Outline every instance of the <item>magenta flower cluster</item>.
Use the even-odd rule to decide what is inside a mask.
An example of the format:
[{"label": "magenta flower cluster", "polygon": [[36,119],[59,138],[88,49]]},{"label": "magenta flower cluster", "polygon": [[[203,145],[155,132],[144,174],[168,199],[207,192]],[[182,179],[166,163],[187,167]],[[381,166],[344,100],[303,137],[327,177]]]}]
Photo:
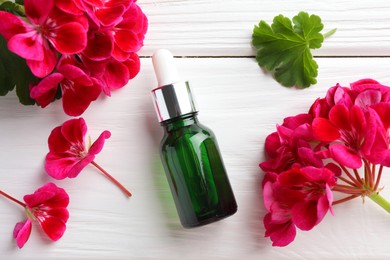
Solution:
[{"label": "magenta flower cluster", "polygon": [[132,78],[136,76],[140,69],[140,61],[137,53],[142,46],[148,23],[146,17],[134,0],[24,0],[25,17],[21,17],[5,11],[0,11],[0,33],[8,42],[8,49],[26,60],[27,65],[35,76],[41,79],[37,84],[30,84],[30,95],[41,107],[45,107],[51,103],[59,91],[62,95],[63,108],[66,114],[73,116],[81,115],[85,111],[92,101],[96,100],[102,92],[108,96],[112,95],[111,90],[121,88]]},{"label": "magenta flower cluster", "polygon": [[[383,85],[373,79],[363,79],[353,83],[348,87],[337,85],[329,89],[325,98],[319,98],[311,106],[307,113],[285,118],[282,125],[277,125],[277,131],[266,137],[265,148],[267,159],[259,165],[265,173],[263,184],[263,198],[267,213],[264,218],[265,236],[270,238],[275,246],[286,246],[294,240],[296,235],[296,228],[306,231],[311,229],[322,221],[327,212],[333,213],[332,206],[359,197],[368,197],[390,213],[390,204],[379,195],[380,189],[379,185],[383,169],[390,166],[390,87]],[[336,191],[341,198],[335,201]]]}]

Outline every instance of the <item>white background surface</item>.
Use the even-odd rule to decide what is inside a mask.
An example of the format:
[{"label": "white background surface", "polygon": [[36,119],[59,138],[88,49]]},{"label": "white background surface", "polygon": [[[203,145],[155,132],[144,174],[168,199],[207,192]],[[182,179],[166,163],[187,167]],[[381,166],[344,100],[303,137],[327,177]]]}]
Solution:
[{"label": "white background surface", "polygon": [[[47,138],[51,130],[70,118],[63,114],[60,101],[44,109],[19,105],[14,93],[0,99],[0,188],[20,199],[50,180],[67,190],[71,198],[70,215],[65,236],[53,244],[35,225],[29,241],[21,251],[16,247],[12,232],[15,223],[25,218],[20,206],[0,198],[0,259],[390,259],[390,215],[368,200],[364,205],[360,199],[334,207],[335,216],[327,215],[319,225],[309,232],[298,231],[295,241],[286,248],[273,248],[269,239],[265,238],[262,220],[265,213],[261,195],[262,172],[257,165],[264,159],[263,148],[265,138],[284,117],[305,112],[316,98],[324,96],[327,89],[337,83],[346,85],[361,78],[370,77],[390,86],[390,1],[331,1],[219,0],[208,1],[204,0],[138,0],[149,19],[149,31],[142,52],[142,66],[139,75],[124,88],[113,93],[112,98],[103,98],[92,104],[83,116],[87,122],[92,139],[96,139],[102,130],[110,130],[112,134],[96,161],[132,191],[134,196],[128,199],[92,166],[88,166],[77,179],[56,181],[44,174],[43,161],[47,151]],[[217,137],[239,208],[235,215],[222,221],[195,229],[183,229],[180,225],[159,158],[158,147],[163,133],[155,115],[149,92],[156,84],[149,56],[158,48],[169,48],[178,57],[176,61],[184,79],[190,79],[200,108],[199,120],[214,130]],[[288,89],[281,86],[257,66],[250,43],[253,26],[261,19],[271,22],[273,17],[281,13],[291,17],[302,10],[320,15],[325,25],[324,32],[337,26],[336,34],[324,42],[322,49],[315,52],[319,66],[318,84],[304,90]],[[386,171],[382,183],[385,187],[382,195],[390,199],[390,179]]]}]

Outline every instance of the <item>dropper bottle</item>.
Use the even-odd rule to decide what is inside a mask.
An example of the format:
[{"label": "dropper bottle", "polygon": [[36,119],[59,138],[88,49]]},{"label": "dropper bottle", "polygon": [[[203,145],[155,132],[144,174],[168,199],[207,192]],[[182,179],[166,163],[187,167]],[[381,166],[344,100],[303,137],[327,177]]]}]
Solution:
[{"label": "dropper bottle", "polygon": [[162,162],[171,190],[181,223],[186,228],[195,227],[213,222],[234,214],[237,210],[237,205],[222,159],[215,136],[211,130],[199,123],[197,116],[198,112],[189,83],[181,80],[175,66],[172,54],[167,50],[161,49],[154,53],[152,60],[159,87],[152,90],[152,94],[158,118],[164,130],[164,136],[160,145],[160,153]]}]

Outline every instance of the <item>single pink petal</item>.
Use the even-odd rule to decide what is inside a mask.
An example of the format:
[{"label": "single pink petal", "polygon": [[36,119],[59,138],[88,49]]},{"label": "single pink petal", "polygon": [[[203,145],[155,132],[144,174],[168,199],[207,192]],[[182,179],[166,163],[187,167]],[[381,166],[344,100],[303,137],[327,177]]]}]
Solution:
[{"label": "single pink petal", "polygon": [[131,53],[129,58],[125,61],[122,63],[128,68],[130,79],[134,78],[139,72],[140,70],[140,61],[139,56],[135,53]]},{"label": "single pink petal", "polygon": [[56,241],[60,239],[63,235],[66,229],[66,225],[65,224],[62,220],[56,218],[52,218],[48,217],[50,218],[44,218],[43,221],[39,221],[40,224],[43,230],[46,234],[51,240]]},{"label": "single pink petal", "polygon": [[307,180],[307,178],[302,174],[300,169],[298,168],[293,168],[291,169],[286,171],[282,173],[278,176],[278,181],[281,185],[290,187],[303,185]]},{"label": "single pink petal", "polygon": [[292,220],[295,225],[300,229],[305,231],[310,230],[318,223],[317,208],[317,201],[312,200],[314,201],[307,201],[309,202],[302,201],[296,204],[291,210]]},{"label": "single pink petal", "polygon": [[313,134],[315,138],[321,141],[327,142],[331,142],[336,140],[340,138],[340,134],[338,128],[337,128],[326,119],[322,118],[315,118],[313,121],[312,126]]},{"label": "single pink petal", "polygon": [[331,203],[328,199],[328,196],[323,196],[321,197],[320,197],[317,203],[317,224],[322,221],[325,216],[330,209],[331,209]]},{"label": "single pink petal", "polygon": [[365,110],[367,107],[373,104],[379,103],[381,100],[382,96],[379,90],[365,90],[357,96],[355,100],[355,104]]},{"label": "single pink petal", "polygon": [[276,157],[279,153],[278,154],[278,150],[281,145],[280,139],[278,134],[277,132],[273,132],[266,137],[265,144],[265,152],[268,157],[272,158]]},{"label": "single pink petal", "polygon": [[8,12],[2,11],[0,11],[0,22],[1,20],[0,27],[0,33],[8,42],[12,36],[19,34],[23,34],[27,32],[28,31],[27,26],[30,26],[19,17],[15,15]]},{"label": "single pink petal", "polygon": [[122,50],[122,49],[117,46],[119,45],[114,44],[113,49],[111,54],[113,58],[121,62],[123,62],[127,60],[131,57],[131,53],[130,52],[126,52]]},{"label": "single pink petal", "polygon": [[29,194],[24,196],[23,199],[26,203],[26,204],[29,208],[33,208],[40,205],[53,198],[56,194],[58,187],[53,183],[49,182],[40,188],[36,190],[33,194]]},{"label": "single pink petal", "polygon": [[356,151],[344,145],[340,144],[334,144],[329,147],[329,149],[331,153],[332,158],[337,162],[345,166],[350,168],[357,169],[361,167],[362,166],[362,162],[361,158]]},{"label": "single pink petal", "polygon": [[[75,22],[71,22],[58,26],[54,32],[54,36],[52,37],[47,36],[49,40],[58,51],[62,54],[73,54],[78,53],[84,50],[87,44],[87,38],[85,28],[80,24]],[[71,41],[68,39],[72,39]]]},{"label": "single pink petal", "polygon": [[330,110],[329,115],[329,121],[335,126],[340,129],[347,130],[347,131],[351,129],[350,123],[349,120],[349,112],[348,108],[344,105],[343,105],[337,104],[339,105],[336,105]]},{"label": "single pink petal", "polygon": [[390,129],[390,103],[386,103],[382,102],[377,104],[371,106],[371,107],[377,114],[382,122],[385,129]]},{"label": "single pink petal", "polygon": [[22,34],[18,34],[14,36],[9,40],[8,45],[9,50],[17,54],[25,59],[38,61],[42,61],[44,58],[44,43],[43,45],[44,40],[42,36],[35,31],[29,31]]},{"label": "single pink petal", "polygon": [[82,114],[88,107],[92,101],[96,100],[99,96],[102,90],[100,85],[96,81],[94,85],[88,86],[83,85],[79,84],[74,84],[71,88],[67,88],[63,93],[63,97],[62,99],[64,112],[71,116],[78,116]]},{"label": "single pink petal", "polygon": [[118,23],[122,20],[122,16],[126,10],[124,6],[122,5],[118,5],[111,7],[107,7],[97,8],[95,12],[95,14],[98,19],[103,26],[111,26]]},{"label": "single pink petal", "polygon": [[53,100],[58,89],[59,85],[59,84],[63,79],[64,78],[62,74],[58,73],[53,73],[40,81],[36,86],[31,86],[30,89],[30,97],[37,101],[38,104],[43,108],[50,104]]},{"label": "single pink petal", "polygon": [[72,80],[79,80],[79,79],[83,80],[83,84],[88,85],[92,85],[93,83],[92,81],[82,69],[74,65],[75,64],[60,63],[58,67],[58,71],[66,78],[66,80],[74,81]]},{"label": "single pink petal", "polygon": [[81,150],[76,152],[80,152],[85,150],[85,148],[84,139],[87,132],[87,126],[85,120],[82,118],[77,118],[75,119],[71,119],[63,123],[62,127],[61,128],[61,132],[65,139],[73,145],[78,145],[80,149]]},{"label": "single pink petal", "polygon": [[20,248],[22,248],[28,240],[31,233],[32,227],[32,223],[31,219],[27,218],[24,222],[18,222],[15,226],[13,233],[14,238],[16,238],[17,246]]},{"label": "single pink petal", "polygon": [[106,131],[103,131],[95,142],[93,143],[88,151],[89,156],[90,155],[94,155],[99,153],[102,149],[104,145],[106,139],[110,138],[111,134],[109,131],[105,130]]},{"label": "single pink petal", "polygon": [[265,182],[263,186],[263,190],[262,195],[263,193],[263,199],[265,207],[268,211],[270,211],[272,203],[274,202],[272,187],[272,183],[270,182]]},{"label": "single pink petal", "polygon": [[53,7],[54,7],[54,0],[24,0],[24,4],[26,15],[31,22],[32,20],[35,24],[39,25],[41,25],[44,23]]},{"label": "single pink petal", "polygon": [[56,64],[58,59],[56,51],[50,46],[48,46],[47,42],[44,42],[44,49],[43,47],[44,53],[44,59],[41,61],[30,60],[26,60],[26,62],[29,67],[31,71],[36,77],[41,78],[42,78],[50,74],[53,70]]},{"label": "single pink petal", "polygon": [[[59,206],[51,208],[46,211],[47,217],[54,218],[58,219],[66,223],[69,218],[69,211],[65,208],[69,205],[68,204],[64,206]],[[45,203],[46,206],[49,206],[47,205],[49,204]],[[68,203],[69,201],[69,196],[68,198]]]},{"label": "single pink petal", "polygon": [[[333,193],[331,189],[327,183],[326,186],[326,195],[329,211],[330,211],[332,215],[334,215],[333,208],[332,209],[333,197],[334,199]],[[319,209],[318,211],[320,211]]]},{"label": "single pink petal", "polygon": [[351,126],[357,133],[362,134],[366,131],[366,119],[363,110],[359,107],[355,105],[351,107],[350,112],[350,117],[349,119]]},{"label": "single pink petal", "polygon": [[89,155],[89,154],[80,160],[69,169],[67,173],[67,177],[72,178],[73,178],[77,177],[86,166],[93,161],[95,157],[94,155]]},{"label": "single pink petal", "polygon": [[121,88],[127,84],[130,78],[129,72],[126,66],[119,62],[114,60],[110,60],[112,61],[108,62],[106,68],[104,76],[105,81],[110,90],[113,90]]},{"label": "single pink petal", "polygon": [[62,129],[61,131],[62,126],[57,126],[59,127],[54,128],[51,132],[48,139],[48,144],[50,152],[55,154],[60,153],[64,153],[68,152],[71,148],[71,143],[66,139],[62,133]]},{"label": "single pink petal", "polygon": [[[58,155],[52,153],[48,153],[45,160],[45,169],[48,175],[54,178],[54,179],[61,180],[66,178],[69,177],[69,173],[72,169],[80,160],[75,158],[76,157],[66,157],[64,158]],[[77,173],[73,173],[73,176],[77,176],[77,175],[81,170]]]},{"label": "single pink petal", "polygon": [[67,13],[77,15],[82,15],[83,13],[83,11],[77,7],[78,6],[74,3],[75,1],[73,0],[62,0],[60,1],[56,1],[55,4],[59,9]]},{"label": "single pink petal", "polygon": [[292,242],[295,238],[296,234],[296,229],[291,220],[285,223],[281,224],[276,224],[272,223],[271,217],[271,213],[268,213],[264,218],[264,225],[266,229],[265,236],[270,238],[273,242],[272,246],[277,246],[281,247],[286,246]]},{"label": "single pink petal", "polygon": [[139,44],[139,41],[137,36],[133,31],[129,30],[117,30],[115,33],[115,43],[122,51],[127,52],[137,52],[140,48],[142,45]]}]

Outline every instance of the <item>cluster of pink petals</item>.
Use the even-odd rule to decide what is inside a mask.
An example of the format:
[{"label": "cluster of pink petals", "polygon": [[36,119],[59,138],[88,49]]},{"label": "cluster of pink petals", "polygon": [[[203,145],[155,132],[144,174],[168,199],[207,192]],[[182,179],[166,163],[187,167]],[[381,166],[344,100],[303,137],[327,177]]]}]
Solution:
[{"label": "cluster of pink petals", "polygon": [[[363,79],[351,84],[350,87],[343,87],[338,84],[328,90],[326,97],[317,99],[312,105],[307,113],[286,118],[282,125],[277,125],[277,131],[267,136],[265,144],[266,160],[259,165],[265,173],[263,184],[263,199],[268,212],[263,219],[266,230],[265,236],[270,237],[274,246],[286,246],[294,240],[296,233],[296,228],[303,230],[310,230],[322,220],[328,211],[332,211],[333,191],[344,192],[350,195],[341,202],[372,192],[376,192],[380,177],[375,182],[373,176],[368,176],[365,181],[356,175],[356,179],[349,173],[348,168],[353,170],[357,174],[356,170],[364,165],[390,166],[390,87],[385,86],[372,79]],[[339,179],[346,182],[349,186],[337,184]],[[342,176],[343,171],[350,177],[351,181]]]},{"label": "cluster of pink petals", "polygon": [[[8,42],[8,49],[25,59],[33,74],[39,78],[43,78],[39,83],[30,85],[31,97],[43,108],[53,101],[58,89],[62,92],[64,112],[74,117],[82,114],[92,101],[96,100],[102,91],[110,97],[112,90],[123,87],[129,80],[137,75],[140,69],[140,61],[137,53],[143,45],[148,23],[147,18],[138,5],[132,0],[77,0],[73,1],[65,0],[25,0],[24,4],[27,20],[5,11],[0,11],[0,33]],[[69,63],[62,60],[74,60]]]},{"label": "cluster of pink petals", "polygon": [[69,202],[69,197],[65,190],[56,186],[54,183],[48,183],[34,192],[33,194],[25,195],[24,199],[26,206],[27,217],[25,221],[19,222],[15,225],[14,234],[18,247],[22,248],[28,240],[31,233],[33,221],[37,221],[46,235],[52,240],[56,241],[62,237],[66,229],[66,223],[69,217],[69,213],[67,209]]},{"label": "cluster of pink petals", "polygon": [[109,138],[111,135],[109,131],[104,131],[92,145],[88,149],[85,142],[85,137],[87,130],[87,126],[83,118],[76,119],[72,119],[53,129],[48,139],[49,151],[46,157],[45,164],[46,172],[52,177],[60,180],[68,177],[73,178],[77,177],[82,170],[90,163],[94,160],[96,154],[98,154],[102,149],[104,145],[105,139]]}]

